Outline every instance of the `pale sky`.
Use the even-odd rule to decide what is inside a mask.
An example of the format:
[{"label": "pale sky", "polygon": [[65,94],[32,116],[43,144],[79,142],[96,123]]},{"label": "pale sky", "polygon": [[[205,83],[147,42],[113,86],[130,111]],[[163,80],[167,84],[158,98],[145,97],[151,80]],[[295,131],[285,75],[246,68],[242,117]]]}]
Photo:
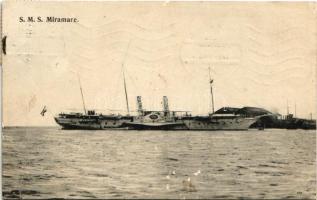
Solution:
[{"label": "pale sky", "polygon": [[[317,8],[315,3],[258,3],[206,2],[202,3],[184,2],[165,3],[159,2],[54,2],[40,2],[6,1],[3,8],[3,35],[7,35],[7,54],[3,58],[3,117],[5,126],[56,125],[52,116],[72,108],[82,112],[82,104],[77,76],[80,76],[87,108],[120,110],[124,114],[126,106],[123,85],[122,64],[124,64],[127,84],[128,96],[131,110],[136,110],[136,96],[141,95],[145,109],[161,109],[162,95],[168,96],[171,110],[188,110],[195,114],[207,114],[210,110],[210,99],[208,67],[212,68],[211,76],[214,80],[215,109],[225,106],[239,107],[248,106],[262,107],[285,115],[287,100],[292,114],[296,103],[298,117],[309,118],[311,112],[316,117],[316,58],[317,39],[316,14]],[[77,17],[79,23],[50,23],[44,22],[24,23],[18,22],[21,16],[26,18],[30,16],[36,17],[41,16],[44,20],[47,16],[64,17]],[[39,114],[45,104],[48,110],[44,118]]]}]

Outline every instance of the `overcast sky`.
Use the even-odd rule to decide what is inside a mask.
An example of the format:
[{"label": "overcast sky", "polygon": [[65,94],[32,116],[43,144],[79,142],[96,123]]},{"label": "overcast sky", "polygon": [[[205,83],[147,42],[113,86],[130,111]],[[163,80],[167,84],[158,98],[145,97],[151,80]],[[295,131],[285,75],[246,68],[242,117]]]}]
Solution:
[{"label": "overcast sky", "polygon": [[[132,111],[136,109],[136,96],[141,94],[145,109],[161,109],[162,95],[168,96],[171,110],[190,110],[195,114],[207,114],[210,110],[210,97],[208,67],[212,68],[211,75],[214,80],[215,109],[225,106],[241,107],[246,106],[254,106],[285,114],[287,101],[292,113],[296,102],[298,117],[308,118],[316,109],[315,87],[316,83],[316,8],[313,3],[219,3],[211,2],[197,3],[185,2],[170,3],[148,2],[144,3],[82,2],[55,3],[49,2],[26,2],[6,1],[3,10],[3,31],[7,38],[7,54],[3,58],[3,114],[5,126],[20,125],[55,125],[53,116],[68,109],[82,111],[82,104],[77,76],[79,73],[87,108],[120,110],[124,114],[126,106],[123,85],[122,64],[125,70],[129,102]],[[64,17],[77,17],[79,23],[22,23],[18,21],[21,16],[25,18],[29,16],[46,18],[47,16]],[[39,114],[45,104],[48,110],[44,118]]]}]

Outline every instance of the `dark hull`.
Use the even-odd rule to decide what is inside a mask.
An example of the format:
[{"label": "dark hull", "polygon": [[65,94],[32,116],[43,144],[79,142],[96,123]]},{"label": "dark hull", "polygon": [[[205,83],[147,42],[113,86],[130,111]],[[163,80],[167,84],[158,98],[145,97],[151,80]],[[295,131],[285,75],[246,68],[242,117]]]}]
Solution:
[{"label": "dark hull", "polygon": [[99,129],[87,127],[81,127],[70,125],[63,125],[62,128],[64,130],[101,130]]}]

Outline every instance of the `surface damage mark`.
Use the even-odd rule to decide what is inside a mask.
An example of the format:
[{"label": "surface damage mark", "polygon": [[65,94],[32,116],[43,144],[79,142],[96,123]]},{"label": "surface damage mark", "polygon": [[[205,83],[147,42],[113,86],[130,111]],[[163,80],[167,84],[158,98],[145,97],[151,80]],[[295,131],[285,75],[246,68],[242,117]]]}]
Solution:
[{"label": "surface damage mark", "polygon": [[2,39],[2,50],[4,55],[6,55],[6,42],[7,36],[4,36]]}]

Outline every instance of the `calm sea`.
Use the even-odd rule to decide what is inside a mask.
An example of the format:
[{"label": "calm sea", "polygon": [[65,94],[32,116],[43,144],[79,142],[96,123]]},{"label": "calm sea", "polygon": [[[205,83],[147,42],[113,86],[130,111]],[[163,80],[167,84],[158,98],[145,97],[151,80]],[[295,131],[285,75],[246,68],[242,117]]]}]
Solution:
[{"label": "calm sea", "polygon": [[40,198],[94,198],[187,198],[218,198],[225,199],[248,198],[258,199],[295,198],[316,199],[316,136],[315,131],[296,130],[268,130],[261,131],[255,130],[231,132],[181,131],[102,131],[63,130],[57,128],[8,128],[4,129],[2,138],[3,196],[7,198],[27,198],[31,199]]}]

